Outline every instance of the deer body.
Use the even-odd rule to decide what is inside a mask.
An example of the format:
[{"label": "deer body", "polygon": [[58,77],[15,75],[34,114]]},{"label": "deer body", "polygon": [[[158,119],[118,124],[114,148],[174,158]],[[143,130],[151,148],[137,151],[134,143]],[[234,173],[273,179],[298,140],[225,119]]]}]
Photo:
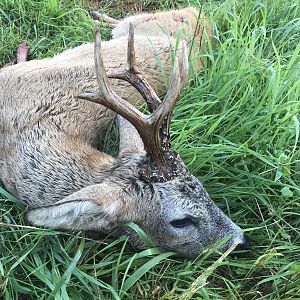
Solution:
[{"label": "deer body", "polygon": [[[211,201],[199,181],[186,171],[166,182],[150,183],[140,178],[140,169],[142,165],[149,163],[144,135],[143,143],[139,135],[141,129],[135,125],[136,129],[124,118],[120,118],[120,153],[118,158],[114,158],[96,148],[98,139],[114,116],[114,112],[105,106],[78,98],[79,93],[98,91],[100,71],[95,70],[93,44],[87,44],[68,50],[52,58],[22,63],[0,70],[0,168],[1,180],[9,191],[18,197],[28,207],[27,218],[34,225],[73,229],[112,230],[129,221],[137,222],[161,249],[174,251],[185,256],[194,256],[199,254],[204,247],[213,242],[209,236],[214,235],[215,241],[240,229],[226,217]],[[117,73],[126,68],[127,44],[129,21],[135,28],[135,38],[134,42],[136,65],[139,71],[157,94],[166,93],[168,83],[164,79],[162,68],[166,78],[170,78],[173,68],[170,56],[170,48],[176,44],[176,34],[180,23],[192,35],[196,29],[197,12],[194,8],[179,11],[131,17],[114,25],[113,40],[102,43],[103,62],[108,75]],[[110,79],[109,84],[114,92],[127,101],[135,105],[141,102],[142,97],[132,85],[120,79]],[[225,245],[224,249],[234,242],[243,243],[243,236],[239,233]],[[159,20],[163,20],[168,34],[161,34]],[[223,224],[224,229],[214,234],[216,222]],[[132,237],[132,243],[139,246],[140,242],[133,233],[128,232]],[[148,26],[143,25],[148,22],[153,22],[150,32]],[[183,223],[185,229],[177,231]],[[181,58],[181,48],[177,55]],[[211,35],[210,27],[206,32]]]},{"label": "deer body", "polygon": [[[75,98],[84,91],[95,91],[97,87],[94,62],[94,52],[92,44],[87,44],[67,51],[53,58],[26,62],[7,68],[2,69],[0,73],[0,93],[2,108],[0,112],[1,151],[0,166],[1,179],[8,190],[17,196],[28,205],[38,206],[41,200],[46,204],[52,203],[93,182],[101,181],[103,171],[110,169],[114,160],[111,156],[97,150],[96,145],[98,137],[107,127],[108,122],[112,120],[114,113],[103,106]],[[137,59],[141,70],[147,73],[146,77],[155,90],[161,93],[167,90],[153,51],[153,46],[149,45],[144,37],[139,37],[135,42],[138,55]],[[123,69],[126,65],[127,37],[107,42],[103,42],[104,62],[109,72]],[[135,104],[142,99],[137,91],[126,82],[119,80],[112,80],[113,90]],[[168,77],[172,67],[169,55],[169,43],[156,40],[155,48],[164,50],[162,60],[164,69]],[[48,178],[55,178],[58,176],[61,180],[48,182]],[[31,193],[29,186],[35,186]]]}]

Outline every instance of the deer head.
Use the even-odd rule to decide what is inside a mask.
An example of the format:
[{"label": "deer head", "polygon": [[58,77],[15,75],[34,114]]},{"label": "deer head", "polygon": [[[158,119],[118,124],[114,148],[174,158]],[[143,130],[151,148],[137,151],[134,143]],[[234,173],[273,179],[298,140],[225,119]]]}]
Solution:
[{"label": "deer head", "polygon": [[[188,74],[188,62],[186,46],[183,41],[182,46],[181,69],[177,57],[175,58],[171,84],[162,102],[142,74],[138,70],[135,57],[133,27],[130,25],[128,44],[128,66],[123,72],[107,75],[104,67],[101,48],[101,40],[98,25],[95,25],[95,61],[96,75],[99,89],[97,93],[83,93],[80,98],[103,105],[119,114],[120,142],[120,153],[113,168],[104,174],[102,182],[88,186],[51,206],[34,209],[28,212],[27,217],[33,224],[72,229],[81,229],[106,231],[121,227],[127,222],[132,221],[136,223],[147,233],[154,244],[161,249],[172,251],[187,257],[194,257],[198,255],[206,248],[228,236],[228,240],[219,249],[223,251],[235,244],[243,244],[245,239],[241,229],[225,216],[209,197],[199,180],[191,175],[178,154],[170,148],[170,124],[172,112],[187,80]],[[143,97],[149,108],[150,114],[144,114],[112,90],[109,84],[108,78],[115,78],[125,80],[135,87]],[[128,234],[133,245],[140,247],[144,246],[136,234],[129,229],[122,232]]]}]

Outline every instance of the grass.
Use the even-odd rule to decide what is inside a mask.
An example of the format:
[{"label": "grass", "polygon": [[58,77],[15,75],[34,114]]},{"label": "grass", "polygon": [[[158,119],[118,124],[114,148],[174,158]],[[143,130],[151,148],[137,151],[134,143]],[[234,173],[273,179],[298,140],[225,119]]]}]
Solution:
[{"label": "grass", "polygon": [[[207,253],[192,261],[179,259],[168,253],[161,254],[153,248],[137,253],[132,250],[124,237],[117,240],[108,236],[99,242],[93,241],[82,233],[74,234],[48,229],[31,228],[25,225],[23,209],[4,189],[0,188],[2,196],[0,211],[1,221],[15,226],[0,226],[0,296],[5,299],[300,299],[300,143],[299,139],[300,105],[300,5],[291,0],[236,1],[235,0],[205,2],[204,9],[214,22],[217,42],[212,52],[207,54],[211,66],[192,79],[175,111],[172,131],[173,145],[180,153],[192,172],[201,179],[212,198],[234,221],[247,230],[252,242],[252,249],[243,253],[238,257],[221,257]],[[92,41],[91,27],[92,23],[88,14],[90,2],[64,1],[0,0],[0,66],[15,57],[15,49],[20,42],[25,41],[31,46],[31,59],[46,57],[87,41]],[[156,10],[198,4],[194,1],[173,0],[167,1],[143,1],[143,9]],[[101,1],[101,9],[114,17],[126,14],[129,10],[126,1]],[[104,31],[104,36],[109,39],[109,31]]]}]

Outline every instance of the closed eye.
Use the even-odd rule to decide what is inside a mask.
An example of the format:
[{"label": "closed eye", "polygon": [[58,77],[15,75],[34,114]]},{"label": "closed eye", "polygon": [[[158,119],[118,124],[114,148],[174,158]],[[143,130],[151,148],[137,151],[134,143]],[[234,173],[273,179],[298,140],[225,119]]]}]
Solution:
[{"label": "closed eye", "polygon": [[173,227],[177,228],[181,228],[193,225],[194,227],[195,223],[194,220],[188,217],[180,219],[177,219],[170,222],[170,223]]}]

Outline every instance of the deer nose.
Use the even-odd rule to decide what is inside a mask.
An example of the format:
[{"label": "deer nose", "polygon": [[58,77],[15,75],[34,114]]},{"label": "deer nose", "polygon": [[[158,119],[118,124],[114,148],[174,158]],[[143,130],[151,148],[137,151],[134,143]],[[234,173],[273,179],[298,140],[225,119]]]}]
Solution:
[{"label": "deer nose", "polygon": [[241,233],[238,240],[234,241],[234,243],[238,243],[238,244],[234,250],[234,251],[229,254],[229,256],[234,257],[241,257],[245,255],[242,250],[249,250],[251,246],[251,242],[250,241],[244,233]]},{"label": "deer nose", "polygon": [[236,241],[238,244],[236,248],[235,247],[235,251],[244,250],[249,250],[251,247],[251,243],[248,237],[243,233],[242,234],[238,241]]}]

